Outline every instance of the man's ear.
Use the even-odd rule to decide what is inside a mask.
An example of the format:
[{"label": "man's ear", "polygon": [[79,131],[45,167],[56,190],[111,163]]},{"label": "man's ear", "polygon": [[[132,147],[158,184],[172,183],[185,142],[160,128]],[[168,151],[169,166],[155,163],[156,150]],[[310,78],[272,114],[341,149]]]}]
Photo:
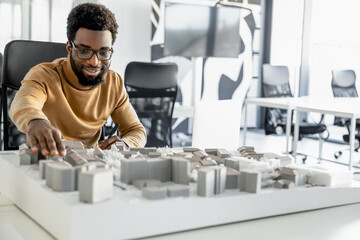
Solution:
[{"label": "man's ear", "polygon": [[69,55],[71,53],[71,49],[72,47],[69,41],[67,41],[66,45],[66,49]]}]

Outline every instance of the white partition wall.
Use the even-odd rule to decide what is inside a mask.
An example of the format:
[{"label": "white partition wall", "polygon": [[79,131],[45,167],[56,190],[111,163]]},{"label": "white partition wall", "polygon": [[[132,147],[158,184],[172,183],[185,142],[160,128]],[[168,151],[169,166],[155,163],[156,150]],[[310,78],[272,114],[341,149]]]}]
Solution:
[{"label": "white partition wall", "polygon": [[111,69],[112,69],[118,72],[123,76],[124,71],[127,64],[132,61],[150,61],[150,49],[151,27],[150,21],[151,5],[151,1],[147,0],[116,1],[106,0],[99,0],[99,3],[103,4],[109,8],[115,15],[119,26],[117,38],[114,44],[114,54],[112,58]]}]

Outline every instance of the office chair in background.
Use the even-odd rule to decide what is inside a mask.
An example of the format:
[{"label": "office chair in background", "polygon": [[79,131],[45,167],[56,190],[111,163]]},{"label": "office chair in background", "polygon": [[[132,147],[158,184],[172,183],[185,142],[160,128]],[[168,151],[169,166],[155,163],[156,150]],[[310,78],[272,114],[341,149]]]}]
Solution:
[{"label": "office chair in background", "polygon": [[[332,70],[332,80],[331,85],[334,97],[358,97],[358,95],[355,84],[356,80],[356,75],[354,70]],[[344,127],[346,127],[348,131],[348,134],[343,135],[344,142],[349,143],[350,127],[350,120],[345,118],[335,117],[334,121],[334,125]],[[357,132],[355,135],[355,151],[358,152],[360,147],[360,119],[356,119],[356,128]],[[335,159],[339,158],[342,154],[344,150],[349,150],[351,149],[343,149],[343,150],[339,150],[334,153]]]},{"label": "office chair in background", "polygon": [[[1,120],[0,125],[0,146],[2,146],[3,142],[3,137],[2,137],[3,135],[1,131],[3,122],[1,118],[1,109],[0,110],[0,122]],[[2,75],[3,56],[1,52],[0,53],[0,81],[1,83]],[[1,103],[0,102],[0,106],[1,108]],[[1,89],[1,84],[0,87]]]},{"label": "office chair in background", "polygon": [[162,147],[167,146],[172,147],[172,116],[178,89],[177,80],[177,73],[178,69],[176,64],[172,63],[160,63],[138,62],[130,62],[126,67],[124,77],[125,86],[129,96],[129,99],[146,131],[147,135],[147,142],[146,147]]},{"label": "office chair in background", "polygon": [[[289,81],[290,80],[288,66],[276,66],[268,64],[264,64],[262,68],[262,75],[263,79],[262,86],[264,97],[292,97]],[[276,133],[277,134],[281,134],[285,132],[286,125],[286,121],[287,117],[293,118],[293,116],[287,116],[286,110],[276,109],[267,109],[265,116],[265,135]],[[327,126],[321,123],[323,119],[323,114],[319,123],[301,122],[299,128],[299,138],[301,139],[303,136],[308,135],[319,134],[319,138],[323,132],[327,131]],[[294,124],[292,124],[291,129],[292,136],[294,131]],[[306,161],[307,156],[303,156],[303,161]]]},{"label": "office chair in background", "polygon": [[4,146],[4,150],[17,150],[19,145],[25,142],[26,139],[24,134],[19,131],[9,117],[8,114],[9,107],[17,91],[21,87],[21,82],[28,71],[34,66],[42,62],[50,62],[57,58],[63,57],[67,57],[66,44],[62,43],[45,42],[25,40],[15,40],[8,43],[5,48],[3,63],[3,74],[1,83],[2,87],[1,105],[2,107],[4,132],[3,136]]}]

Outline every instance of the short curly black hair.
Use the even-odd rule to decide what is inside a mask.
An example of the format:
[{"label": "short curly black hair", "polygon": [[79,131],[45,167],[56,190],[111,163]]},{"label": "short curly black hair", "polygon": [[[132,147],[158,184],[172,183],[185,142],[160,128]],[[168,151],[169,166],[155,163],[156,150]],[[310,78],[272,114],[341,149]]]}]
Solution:
[{"label": "short curly black hair", "polygon": [[112,35],[112,44],[115,42],[118,26],[116,19],[113,13],[107,8],[104,5],[91,3],[85,3],[75,6],[71,11],[68,16],[67,21],[67,37],[69,41],[73,41],[79,28],[84,28],[92,30],[99,31],[109,30]]}]

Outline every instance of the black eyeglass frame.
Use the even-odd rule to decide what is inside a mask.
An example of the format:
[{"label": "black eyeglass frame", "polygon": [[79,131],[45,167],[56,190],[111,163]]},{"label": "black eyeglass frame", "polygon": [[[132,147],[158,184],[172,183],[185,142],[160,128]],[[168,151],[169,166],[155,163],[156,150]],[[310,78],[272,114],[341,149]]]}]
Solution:
[{"label": "black eyeglass frame", "polygon": [[[84,58],[79,56],[79,52],[80,50],[75,44],[72,40],[69,40],[69,41],[74,49],[75,50],[77,51],[77,57],[83,60],[88,60],[92,58],[95,53],[98,59],[98,60],[103,61],[109,61],[111,59],[113,52],[114,52],[112,48],[110,49],[104,50],[106,49],[94,50],[90,48],[84,48],[84,49],[92,51],[92,53],[90,57],[88,58]],[[99,56],[99,52],[101,51],[105,51],[110,52],[110,55],[108,59],[99,59],[102,58],[100,54],[100,58]]]}]

